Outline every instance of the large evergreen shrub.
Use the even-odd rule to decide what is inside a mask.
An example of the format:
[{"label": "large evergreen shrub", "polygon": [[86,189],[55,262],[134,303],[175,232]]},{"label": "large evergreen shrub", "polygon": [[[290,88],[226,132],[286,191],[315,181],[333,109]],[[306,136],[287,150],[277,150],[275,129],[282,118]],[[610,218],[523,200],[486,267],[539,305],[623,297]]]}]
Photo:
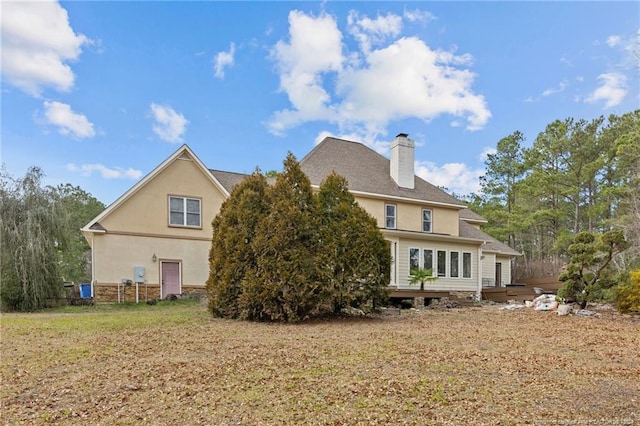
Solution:
[{"label": "large evergreen shrub", "polygon": [[388,247],[373,218],[355,202],[345,179],[333,174],[322,183],[319,193],[314,195],[308,178],[302,171],[294,156],[290,153],[284,162],[284,171],[277,175],[275,185],[268,187],[264,178],[257,173],[245,179],[232,193],[213,222],[213,239],[210,254],[210,275],[207,285],[210,300],[209,306],[214,316],[265,321],[297,321],[340,313],[344,307],[365,307],[386,301],[391,258]]}]

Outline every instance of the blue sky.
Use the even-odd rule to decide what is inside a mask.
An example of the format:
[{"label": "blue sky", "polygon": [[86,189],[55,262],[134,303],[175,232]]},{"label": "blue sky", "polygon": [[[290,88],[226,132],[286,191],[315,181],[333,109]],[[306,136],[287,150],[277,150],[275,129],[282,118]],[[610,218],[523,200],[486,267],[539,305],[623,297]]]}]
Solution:
[{"label": "blue sky", "polygon": [[361,141],[387,156],[389,143],[398,132],[408,133],[416,142],[416,172],[425,179],[461,194],[477,191],[484,157],[504,137],[519,129],[530,143],[552,120],[570,117],[590,119],[607,114],[620,114],[639,108],[640,6],[638,2],[58,2],[2,2],[2,133],[1,160],[9,174],[21,177],[32,164],[43,168],[47,184],[73,183],[108,205],[186,142],[209,168],[250,173],[256,167],[279,170],[288,150],[300,159],[326,135]]}]

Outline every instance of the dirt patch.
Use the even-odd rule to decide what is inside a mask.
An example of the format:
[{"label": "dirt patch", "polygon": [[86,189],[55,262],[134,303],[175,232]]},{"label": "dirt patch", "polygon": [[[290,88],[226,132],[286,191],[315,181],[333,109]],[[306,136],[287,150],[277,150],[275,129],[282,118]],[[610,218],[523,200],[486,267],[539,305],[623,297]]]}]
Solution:
[{"label": "dirt patch", "polygon": [[9,315],[2,316],[2,420],[4,424],[212,424],[216,425],[273,424],[353,425],[386,424],[592,424],[597,421],[619,424],[640,424],[640,321],[605,311],[601,317],[560,317],[553,313],[528,310],[500,311],[495,307],[405,311],[391,310],[374,318],[346,318],[294,325],[260,324],[212,319],[200,305],[170,307],[150,306],[134,311],[111,311],[55,314]]}]

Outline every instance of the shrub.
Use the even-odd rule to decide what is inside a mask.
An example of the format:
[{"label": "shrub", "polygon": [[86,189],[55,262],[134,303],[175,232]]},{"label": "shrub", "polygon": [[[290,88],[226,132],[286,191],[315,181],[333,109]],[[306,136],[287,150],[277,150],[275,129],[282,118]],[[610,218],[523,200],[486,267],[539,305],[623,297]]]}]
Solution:
[{"label": "shrub", "polygon": [[629,281],[618,285],[617,290],[617,297],[616,299],[618,312],[627,313],[631,311],[640,311],[640,270],[635,271],[631,272]]}]

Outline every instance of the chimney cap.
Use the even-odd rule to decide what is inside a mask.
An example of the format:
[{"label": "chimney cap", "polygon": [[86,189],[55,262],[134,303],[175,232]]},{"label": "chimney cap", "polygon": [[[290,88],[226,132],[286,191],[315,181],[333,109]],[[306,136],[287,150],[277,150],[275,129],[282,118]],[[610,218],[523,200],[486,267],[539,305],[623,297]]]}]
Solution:
[{"label": "chimney cap", "polygon": [[406,138],[408,137],[408,133],[400,133],[395,137],[400,138]]}]

